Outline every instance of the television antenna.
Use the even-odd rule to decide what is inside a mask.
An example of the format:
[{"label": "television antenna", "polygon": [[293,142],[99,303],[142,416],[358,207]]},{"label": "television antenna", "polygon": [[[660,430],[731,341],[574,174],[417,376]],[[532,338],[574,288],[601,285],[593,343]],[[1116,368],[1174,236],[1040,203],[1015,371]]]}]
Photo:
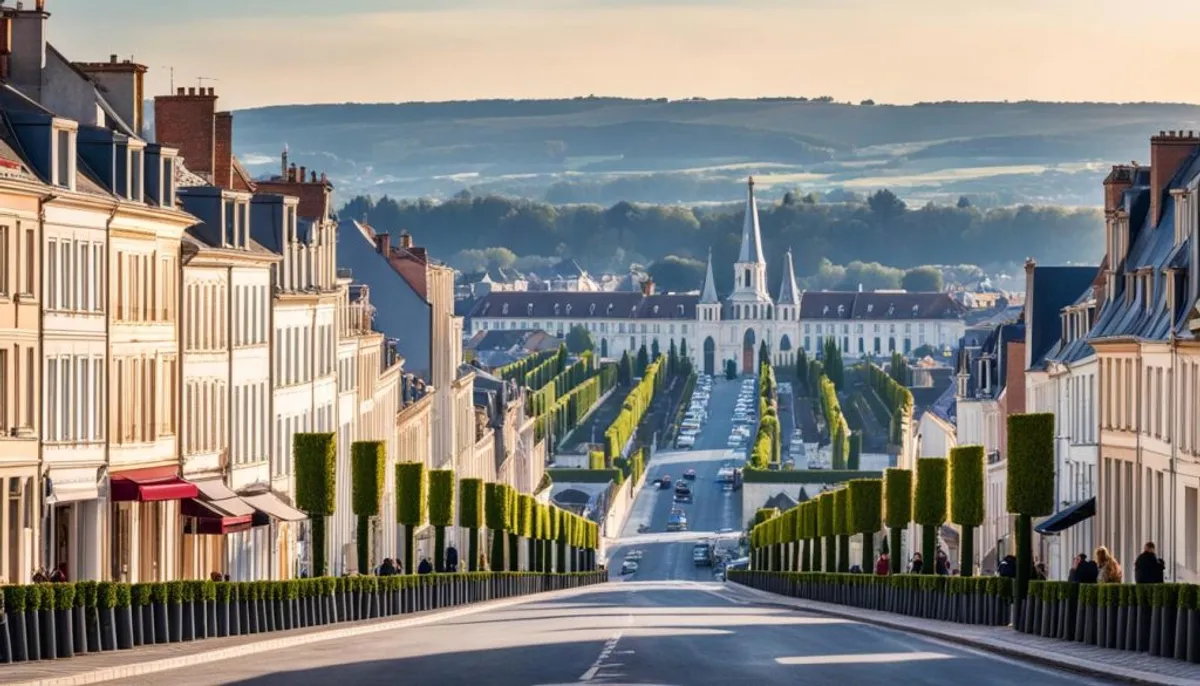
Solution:
[{"label": "television antenna", "polygon": [[198,89],[202,90],[204,86],[204,82],[209,81],[218,81],[219,79],[212,77],[205,77],[201,76],[197,78],[197,85]]}]

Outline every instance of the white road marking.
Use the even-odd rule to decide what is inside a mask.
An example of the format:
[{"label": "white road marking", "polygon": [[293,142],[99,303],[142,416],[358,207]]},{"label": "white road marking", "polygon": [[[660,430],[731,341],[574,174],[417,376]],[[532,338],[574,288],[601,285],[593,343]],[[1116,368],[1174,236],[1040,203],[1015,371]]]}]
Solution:
[{"label": "white road marking", "polygon": [[829,655],[818,655],[774,658],[777,663],[783,665],[822,665],[843,664],[888,663],[951,659],[955,656],[944,653],[928,652],[901,652],[897,653],[880,653]]},{"label": "white road marking", "polygon": [[604,663],[612,653],[620,639],[622,635],[622,631],[618,631],[606,642],[598,658],[586,672],[578,680],[582,683],[586,683],[592,681],[602,667]]}]

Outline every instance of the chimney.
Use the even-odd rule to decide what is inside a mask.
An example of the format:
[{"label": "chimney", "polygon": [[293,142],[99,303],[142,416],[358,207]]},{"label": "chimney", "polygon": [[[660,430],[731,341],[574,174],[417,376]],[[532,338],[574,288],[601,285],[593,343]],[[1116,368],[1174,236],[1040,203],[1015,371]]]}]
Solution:
[{"label": "chimney", "polygon": [[118,56],[113,54],[108,62],[90,63],[74,63],[74,66],[102,87],[106,94],[106,98],[113,107],[119,117],[140,135],[143,135],[143,106],[145,98],[144,81],[147,67],[129,60],[119,61]]},{"label": "chimney", "polygon": [[118,55],[114,54],[110,54],[110,64],[116,64],[118,61]]},{"label": "chimney", "polygon": [[400,247],[406,250],[412,249],[413,245],[413,241],[411,235],[408,231],[402,231],[400,237]]},{"label": "chimney", "polygon": [[655,285],[652,279],[648,278],[640,282],[641,290],[644,296],[649,296],[654,295],[655,291]]},{"label": "chimney", "polygon": [[300,183],[304,183],[306,177],[307,169],[305,166],[300,166],[299,169],[298,178],[294,180]]},{"label": "chimney", "polygon": [[315,184],[317,181],[317,175],[315,171],[311,171],[310,174],[310,182]]},{"label": "chimney", "polygon": [[390,233],[376,233],[375,238],[376,247],[378,253],[386,257],[390,254]]},{"label": "chimney", "polygon": [[1181,165],[1200,145],[1200,139],[1195,136],[1193,132],[1175,131],[1164,132],[1160,131],[1158,135],[1151,138],[1150,203],[1150,212],[1151,226],[1156,228],[1161,218],[1162,205],[1167,187]]},{"label": "chimney", "polygon": [[11,52],[8,58],[8,81],[27,96],[38,102],[42,101],[43,68],[46,62],[47,32],[48,15],[45,11],[44,2],[39,1],[34,5],[35,9],[31,10],[6,8],[11,32]]},{"label": "chimney", "polygon": [[286,179],[288,183],[294,183],[296,179],[297,168],[294,162],[288,167],[288,171]]},{"label": "chimney", "polygon": [[286,179],[288,174],[288,150],[285,144],[285,147],[282,153],[282,169],[280,179]]},{"label": "chimney", "polygon": [[215,113],[214,134],[214,184],[220,187],[228,189],[232,189],[232,160],[233,156],[232,143],[233,121],[232,113],[227,111]]},{"label": "chimney", "polygon": [[1105,212],[1115,211],[1120,206],[1124,192],[1131,188],[1136,167],[1125,165],[1114,165],[1109,175],[1104,179]]},{"label": "chimney", "polygon": [[189,170],[211,179],[215,174],[216,132],[216,96],[207,94],[195,94],[195,88],[189,88],[186,94],[156,97],[154,101],[155,113],[155,141],[162,145],[178,148]]}]

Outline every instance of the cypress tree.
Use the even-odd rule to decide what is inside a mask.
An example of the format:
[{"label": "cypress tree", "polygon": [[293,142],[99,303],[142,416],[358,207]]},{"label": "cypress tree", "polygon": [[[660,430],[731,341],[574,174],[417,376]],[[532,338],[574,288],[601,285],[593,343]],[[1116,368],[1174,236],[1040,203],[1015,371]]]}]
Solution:
[{"label": "cypress tree", "polygon": [[484,488],[482,479],[469,478],[459,481],[460,525],[468,530],[468,543],[467,550],[468,562],[466,569],[471,572],[479,571],[479,531],[484,523]]},{"label": "cypress tree", "polygon": [[849,558],[849,547],[851,531],[849,524],[848,490],[843,487],[833,492],[833,525],[837,540],[837,573],[847,573],[850,567]]},{"label": "cypress tree", "polygon": [[455,479],[453,470],[430,470],[429,475],[429,516],[430,522],[435,528],[434,567],[437,572],[445,572],[445,527],[453,525],[454,507]]}]

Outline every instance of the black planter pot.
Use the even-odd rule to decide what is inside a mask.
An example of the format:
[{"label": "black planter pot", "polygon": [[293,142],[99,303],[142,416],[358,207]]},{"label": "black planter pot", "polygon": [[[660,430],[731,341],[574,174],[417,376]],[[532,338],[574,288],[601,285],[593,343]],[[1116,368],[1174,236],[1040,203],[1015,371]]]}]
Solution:
[{"label": "black planter pot", "polygon": [[1084,644],[1097,645],[1097,631],[1098,615],[1097,608],[1093,605],[1085,605],[1083,613],[1083,626],[1081,640]]},{"label": "black planter pot", "polygon": [[272,600],[261,599],[256,602],[258,611],[259,623],[259,632],[262,633],[276,631],[276,625],[273,604]]},{"label": "black planter pot", "polygon": [[55,610],[49,609],[42,609],[38,611],[40,627],[41,659],[46,660],[57,659],[57,644],[58,640],[57,635],[55,617]]},{"label": "black planter pot", "polygon": [[27,649],[28,660],[35,661],[42,659],[40,619],[39,612],[34,610],[26,610],[25,615],[25,622]]},{"label": "black planter pot", "polygon": [[1200,610],[1196,609],[1189,609],[1187,612],[1187,644],[1185,652],[1187,661],[1191,663],[1200,663]]},{"label": "black planter pot", "polygon": [[21,662],[29,660],[26,624],[26,612],[9,612],[7,616],[7,633],[9,641],[9,653],[13,662]]},{"label": "black planter pot", "polygon": [[1162,643],[1161,618],[1163,608],[1157,606],[1152,608],[1139,607],[1139,624],[1138,628],[1139,638],[1137,647],[1140,652],[1148,652],[1152,655],[1159,655]]},{"label": "black planter pot", "polygon": [[162,603],[153,603],[154,623],[153,625],[154,629],[155,643],[160,644],[167,643],[170,638],[168,627],[168,608],[166,604]]},{"label": "black planter pot", "polygon": [[0,664],[6,664],[14,661],[11,640],[8,632],[7,619],[7,614],[0,614]]},{"label": "black planter pot", "polygon": [[196,637],[196,603],[193,601],[186,601],[178,604],[180,608],[180,641],[187,642],[193,641]]},{"label": "black planter pot", "polygon": [[1189,628],[1188,623],[1189,610],[1176,607],[1174,612],[1176,621],[1175,622],[1174,635],[1173,658],[1180,660],[1186,660]]},{"label": "black planter pot", "polygon": [[113,609],[116,639],[116,646],[118,650],[132,649],[134,647],[133,640],[133,630],[134,624],[132,610],[130,606],[117,607]]},{"label": "black planter pot", "polygon": [[[1125,649],[1129,651],[1137,651],[1139,648],[1139,607],[1134,606],[1127,609],[1126,616],[1126,632]],[[1146,623],[1148,629],[1148,620]]]},{"label": "black planter pot", "polygon": [[1159,619],[1159,632],[1160,636],[1159,649],[1155,654],[1161,657],[1174,658],[1176,650],[1175,642],[1176,626],[1176,605],[1172,604],[1161,608]]},{"label": "black planter pot", "polygon": [[73,640],[73,651],[75,655],[81,655],[87,652],[87,639],[86,616],[87,608],[81,607],[73,607],[71,613],[71,617]]},{"label": "black planter pot", "polygon": [[1053,635],[1054,621],[1054,611],[1057,605],[1052,601],[1042,599],[1038,604],[1038,611],[1040,628],[1037,630],[1042,637],[1049,637]]},{"label": "black planter pot", "polygon": [[230,631],[230,606],[228,602],[212,602],[213,624],[216,637],[226,637],[232,635]]},{"label": "black planter pot", "polygon": [[1103,648],[1108,648],[1111,642],[1109,637],[1115,634],[1114,626],[1115,620],[1111,621],[1109,616],[1111,608],[1107,606],[1101,606],[1096,609],[1096,646]]},{"label": "black planter pot", "polygon": [[56,647],[57,653],[59,657],[67,658],[74,657],[75,653],[74,626],[74,608],[55,609]]},{"label": "black planter pot", "polygon": [[117,649],[116,640],[115,617],[113,608],[98,608],[100,632],[100,643],[102,651],[112,651]]},{"label": "black planter pot", "polygon": [[172,643],[181,642],[183,634],[183,610],[182,603],[169,603],[166,608],[167,612],[167,618],[168,640]]},{"label": "black planter pot", "polygon": [[[138,607],[138,619],[142,629],[142,635],[143,645],[152,645],[156,643],[156,633],[155,606],[151,604]],[[97,647],[99,639],[98,617],[97,615],[96,635]],[[92,638],[89,632],[89,651],[92,651]]]},{"label": "black planter pot", "polygon": [[1127,633],[1130,622],[1128,620],[1128,607],[1119,605],[1116,609],[1116,620],[1115,635],[1111,637],[1109,648],[1120,650],[1125,649]]}]

